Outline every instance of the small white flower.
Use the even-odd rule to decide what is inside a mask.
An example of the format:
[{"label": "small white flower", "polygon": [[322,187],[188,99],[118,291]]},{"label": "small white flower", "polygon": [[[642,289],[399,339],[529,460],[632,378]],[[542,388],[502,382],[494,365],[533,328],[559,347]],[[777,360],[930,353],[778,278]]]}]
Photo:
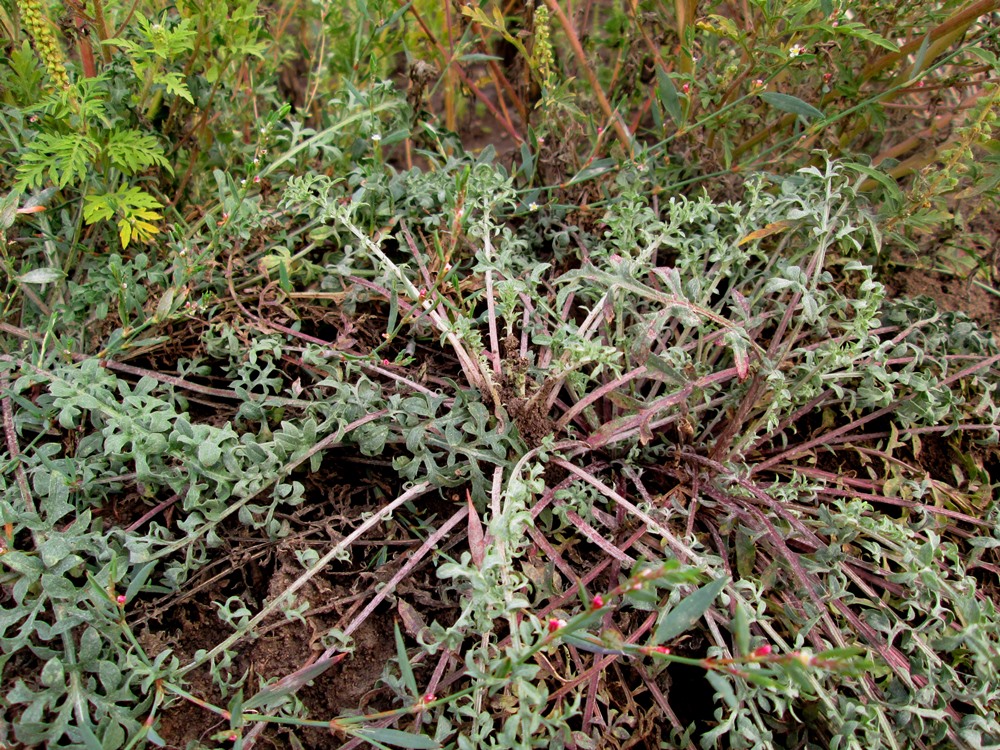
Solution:
[{"label": "small white flower", "polygon": [[804,49],[802,45],[798,44],[794,44],[789,48],[788,53],[790,58],[794,58],[798,56],[803,53]]},{"label": "small white flower", "polygon": [[530,212],[531,211],[533,212],[539,210],[539,206],[536,202],[531,202],[528,207]]},{"label": "small white flower", "polygon": [[376,144],[380,142],[382,138],[381,134],[377,133],[376,133],[371,136],[372,141]]}]

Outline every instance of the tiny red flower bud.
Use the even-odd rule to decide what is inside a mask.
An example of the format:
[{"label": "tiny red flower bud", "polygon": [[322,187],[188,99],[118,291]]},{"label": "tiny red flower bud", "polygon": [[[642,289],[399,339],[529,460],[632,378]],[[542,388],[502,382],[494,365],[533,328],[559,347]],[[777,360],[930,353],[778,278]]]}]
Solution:
[{"label": "tiny red flower bud", "polygon": [[547,624],[547,628],[550,633],[553,633],[566,626],[566,621],[558,618],[550,618]]},{"label": "tiny red flower bud", "polygon": [[690,89],[690,84],[685,82],[682,86],[682,90],[685,94],[689,93]]},{"label": "tiny red flower bud", "polygon": [[430,703],[436,700],[436,696],[432,693],[426,693],[422,699],[424,703]]},{"label": "tiny red flower bud", "polygon": [[119,606],[124,606],[127,600],[126,596],[123,594],[116,596],[116,600]]},{"label": "tiny red flower bud", "polygon": [[387,358],[383,358],[382,363],[383,366],[389,366],[391,363],[389,359]]},{"label": "tiny red flower bud", "polygon": [[759,647],[753,651],[753,656],[758,658],[767,656],[772,653],[772,648],[770,644],[766,644]]},{"label": "tiny red flower bud", "polygon": [[653,650],[660,654],[667,655],[671,654],[671,650],[669,647],[661,646],[656,646]]},{"label": "tiny red flower bud", "polygon": [[593,609],[601,609],[604,605],[604,601],[600,594],[594,596],[592,600],[591,605]]}]

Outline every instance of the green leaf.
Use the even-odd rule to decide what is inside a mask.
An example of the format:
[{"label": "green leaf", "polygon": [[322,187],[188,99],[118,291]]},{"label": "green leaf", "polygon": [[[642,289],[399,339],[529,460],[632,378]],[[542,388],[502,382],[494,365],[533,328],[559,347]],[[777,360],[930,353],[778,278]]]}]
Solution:
[{"label": "green leaf", "polygon": [[579,183],[591,179],[595,178],[607,172],[616,166],[617,162],[611,158],[602,158],[594,161],[585,167],[567,183],[567,186]]},{"label": "green leaf", "polygon": [[54,599],[59,599],[72,600],[76,598],[78,590],[74,584],[62,575],[50,574],[43,574],[41,577],[41,585],[47,595]]},{"label": "green leaf", "polygon": [[219,446],[211,442],[206,441],[199,445],[197,454],[200,462],[206,467],[214,466],[221,459],[221,450]]},{"label": "green leaf", "polygon": [[294,693],[309,682],[315,679],[344,658],[345,654],[339,654],[335,656],[320,660],[283,678],[276,683],[267,686],[249,699],[243,705],[243,710],[247,711],[277,705],[277,701],[287,695]]},{"label": "green leaf", "polygon": [[19,191],[41,187],[46,178],[61,188],[82,182],[87,175],[100,150],[97,143],[83,135],[76,133],[57,135],[42,133],[36,137],[29,148],[21,157],[21,163],[17,169],[18,178],[16,188]]},{"label": "green leaf", "polygon": [[159,231],[158,227],[149,222],[162,219],[157,210],[163,207],[159,201],[141,189],[133,186],[112,193],[85,196],[84,217],[87,224],[92,224],[104,220],[109,220],[116,215],[120,216],[118,223],[123,247],[127,247],[133,238],[144,243],[150,241]]},{"label": "green leaf", "polygon": [[177,72],[160,73],[154,78],[154,82],[163,85],[168,93],[182,98],[192,104],[194,104],[193,98],[181,74]]},{"label": "green leaf", "polygon": [[0,201],[0,230],[6,230],[12,226],[17,216],[17,208],[20,196],[17,191],[13,191],[4,196]]},{"label": "green leaf", "polygon": [[888,191],[889,195],[897,195],[901,193],[899,186],[895,179],[879,169],[856,163],[850,163],[845,166],[851,169],[866,175],[883,186]]},{"label": "green leaf", "polygon": [[400,630],[398,621],[394,623],[394,630],[397,653],[397,658],[399,663],[402,679],[404,684],[415,698],[419,695],[417,686]]},{"label": "green leaf", "polygon": [[931,35],[927,32],[915,56],[913,64],[908,77],[909,80],[916,79],[924,69],[924,64],[931,40]]},{"label": "green leaf", "polygon": [[493,55],[478,53],[463,54],[457,58],[457,61],[464,62],[479,62],[500,61],[504,58]]},{"label": "green leaf", "polygon": [[363,739],[398,747],[416,750],[435,750],[441,747],[439,743],[429,737],[409,733],[389,728],[359,728],[350,732]]},{"label": "green leaf", "polygon": [[731,709],[735,709],[738,701],[732,686],[729,680],[726,676],[714,671],[707,671],[705,676],[715,689],[717,694]]},{"label": "green leaf", "polygon": [[126,174],[134,175],[154,165],[162,167],[172,174],[172,170],[164,155],[163,149],[155,137],[134,129],[112,131],[104,148],[104,154],[110,162]]},{"label": "green leaf", "polygon": [[764,101],[774,108],[801,116],[808,119],[817,118],[821,119],[825,116],[822,111],[796,97],[790,95],[773,92],[764,92],[759,95]]},{"label": "green leaf", "polygon": [[18,277],[18,280],[23,283],[34,284],[43,284],[52,283],[61,280],[65,275],[61,269],[55,268],[39,268],[28,272]]},{"label": "green leaf", "polygon": [[727,577],[721,577],[697,590],[683,599],[671,610],[662,614],[654,634],[653,640],[654,644],[658,645],[675,638],[690,629],[705,613],[711,606],[728,581]]},{"label": "green leaf", "polygon": [[735,612],[730,625],[730,630],[733,635],[737,653],[741,655],[747,655],[750,651],[750,639],[749,624],[745,605],[738,600],[735,603]]},{"label": "green leaf", "polygon": [[131,601],[138,595],[157,563],[155,560],[147,563],[140,568],[133,576],[131,581],[128,586],[125,594],[127,601]]},{"label": "green leaf", "polygon": [[42,684],[48,687],[52,687],[56,685],[63,685],[65,678],[65,671],[63,667],[62,660],[58,657],[53,657],[46,662],[41,671],[40,678]]},{"label": "green leaf", "polygon": [[988,65],[995,67],[1000,65],[1000,62],[997,57],[992,51],[984,49],[980,47],[969,47],[966,51],[975,56]]},{"label": "green leaf", "polygon": [[837,27],[833,27],[826,23],[821,27],[828,31],[854,37],[861,39],[893,52],[897,52],[899,48],[894,42],[872,31],[862,24],[858,22],[845,22],[841,20]]},{"label": "green leaf", "polygon": [[682,120],[682,107],[675,87],[668,73],[658,64],[656,68],[657,88],[657,94],[664,110],[676,124],[680,124]]}]

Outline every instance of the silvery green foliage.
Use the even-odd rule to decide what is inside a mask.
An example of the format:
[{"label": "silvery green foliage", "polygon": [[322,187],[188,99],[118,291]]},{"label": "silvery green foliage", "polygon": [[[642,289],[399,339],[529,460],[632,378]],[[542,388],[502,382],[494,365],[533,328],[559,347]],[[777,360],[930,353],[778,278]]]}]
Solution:
[{"label": "silvery green foliage", "polygon": [[[525,569],[531,532],[571,534],[573,513],[596,526],[619,511],[599,485],[568,481],[537,520],[530,508],[546,492],[545,461],[559,456],[627,495],[657,543],[643,548],[653,555],[678,547],[712,581],[733,578],[716,604],[706,657],[724,658],[763,640],[786,653],[863,646],[875,665],[864,675],[816,673],[792,660],[779,681],[708,671],[716,696],[711,727],[675,731],[707,747],[766,748],[784,740],[841,747],[892,748],[896,737],[935,746],[988,745],[998,738],[997,614],[970,572],[997,546],[997,509],[986,473],[971,460],[960,467],[992,526],[960,535],[929,510],[891,519],[864,497],[829,494],[839,483],[815,472],[822,441],[797,454],[796,445],[890,406],[891,437],[872,447],[917,440],[915,429],[985,427],[974,434],[985,444],[997,443],[996,378],[949,380],[975,359],[996,354],[995,343],[960,316],[938,314],[925,301],[884,303],[882,287],[860,258],[879,238],[848,169],[832,163],[785,178],[752,180],[739,204],[671,196],[655,209],[637,188],[611,196],[598,238],[581,232],[578,258],[567,242],[557,270],[533,259],[536,238],[507,221],[517,202],[508,176],[481,161],[461,167],[464,233],[474,242],[470,293],[431,325],[421,319],[408,333],[427,346],[465,352],[483,387],[439,377],[431,390],[377,376],[379,363],[295,343],[315,380],[293,389],[281,367],[291,341],[220,324],[203,334],[207,354],[233,396],[231,414],[210,423],[195,418],[182,391],[152,378],[124,379],[92,359],[70,365],[50,353],[37,367],[10,372],[15,424],[21,435],[72,434],[73,440],[39,440],[19,459],[38,507],[30,511],[14,476],[2,476],[0,515],[30,547],[1,556],[14,604],[0,618],[0,671],[19,654],[33,653],[43,664],[40,684],[15,683],[4,698],[23,709],[19,741],[117,746],[136,733],[156,679],[182,681],[169,651],[152,660],[136,645],[115,597],[176,590],[209,559],[229,518],[277,540],[290,532],[282,511],[305,502],[296,468],[319,469],[323,444],[389,458],[402,479],[443,488],[465,486],[487,530],[482,549],[440,562],[437,573],[461,610],[447,626],[434,622],[420,645],[431,653],[450,648],[463,654],[465,690],[430,716],[437,739],[464,748],[558,747],[569,742],[567,723],[579,714],[579,695],[550,706],[548,685],[532,656],[549,642],[533,610],[542,594]],[[364,195],[375,207],[344,203],[347,185],[321,175],[290,179],[282,205],[324,241],[340,242],[324,267],[324,289],[347,290],[350,275],[385,291],[390,307],[419,301],[416,263],[390,255],[361,228],[370,217],[404,204],[427,229],[450,224],[459,202],[448,180],[406,172],[399,180],[437,191],[425,201],[395,193],[397,181],[369,185]],[[487,391],[498,383],[488,364],[491,313],[500,335],[524,336],[528,356],[513,382],[519,396],[552,404],[553,433],[532,451],[515,420]],[[105,530],[92,514],[131,484],[150,499],[176,495],[176,532],[153,520],[145,533]],[[883,478],[885,495],[931,505],[942,501],[940,482],[906,472]],[[691,505],[651,496],[645,481],[672,482],[699,502],[691,536],[686,534]],[[162,273],[144,262],[119,263],[94,284],[141,283],[143,273]],[[667,595],[623,604],[644,611],[674,612],[688,592],[675,586]],[[235,598],[219,605],[221,618],[239,631],[249,620],[251,609]],[[227,649],[215,664],[217,682],[231,692],[242,683]],[[370,288],[344,301],[347,308],[378,296]],[[182,362],[181,375],[203,374],[204,362]],[[122,310],[138,317],[143,305],[134,294]],[[782,465],[757,470],[776,454]],[[385,680],[404,695],[391,669]],[[794,723],[808,708],[810,725]],[[872,588],[872,575],[890,587]]]}]

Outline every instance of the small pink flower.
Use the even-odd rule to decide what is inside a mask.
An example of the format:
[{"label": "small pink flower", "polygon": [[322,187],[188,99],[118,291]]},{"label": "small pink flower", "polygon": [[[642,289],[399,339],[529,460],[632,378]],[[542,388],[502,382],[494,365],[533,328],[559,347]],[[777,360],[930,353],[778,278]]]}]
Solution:
[{"label": "small pink flower", "polygon": [[383,366],[390,366],[391,362],[388,358],[383,358],[382,363]]},{"label": "small pink flower", "polygon": [[261,182],[261,177],[258,175],[253,178],[253,182],[256,184],[260,184]]},{"label": "small pink flower", "polygon": [[668,655],[671,653],[671,649],[669,647],[661,646],[657,646],[652,649],[659,654]]},{"label": "small pink flower", "polygon": [[426,693],[422,699],[424,703],[428,703],[435,702],[436,698],[435,694],[431,693]]},{"label": "small pink flower", "polygon": [[604,601],[600,594],[596,594],[592,599],[591,604],[592,609],[601,609],[604,605]]},{"label": "small pink flower", "polygon": [[127,600],[126,596],[123,594],[116,596],[116,600],[119,606],[124,606]]},{"label": "small pink flower", "polygon": [[550,618],[547,623],[547,628],[549,633],[553,633],[561,629],[567,625],[566,621],[562,619],[556,618]]},{"label": "small pink flower", "polygon": [[768,656],[772,653],[772,647],[768,643],[757,648],[753,652],[753,656],[756,658],[760,658]]},{"label": "small pink flower", "polygon": [[685,94],[689,93],[690,89],[690,84],[685,82],[682,86],[682,90]]}]

